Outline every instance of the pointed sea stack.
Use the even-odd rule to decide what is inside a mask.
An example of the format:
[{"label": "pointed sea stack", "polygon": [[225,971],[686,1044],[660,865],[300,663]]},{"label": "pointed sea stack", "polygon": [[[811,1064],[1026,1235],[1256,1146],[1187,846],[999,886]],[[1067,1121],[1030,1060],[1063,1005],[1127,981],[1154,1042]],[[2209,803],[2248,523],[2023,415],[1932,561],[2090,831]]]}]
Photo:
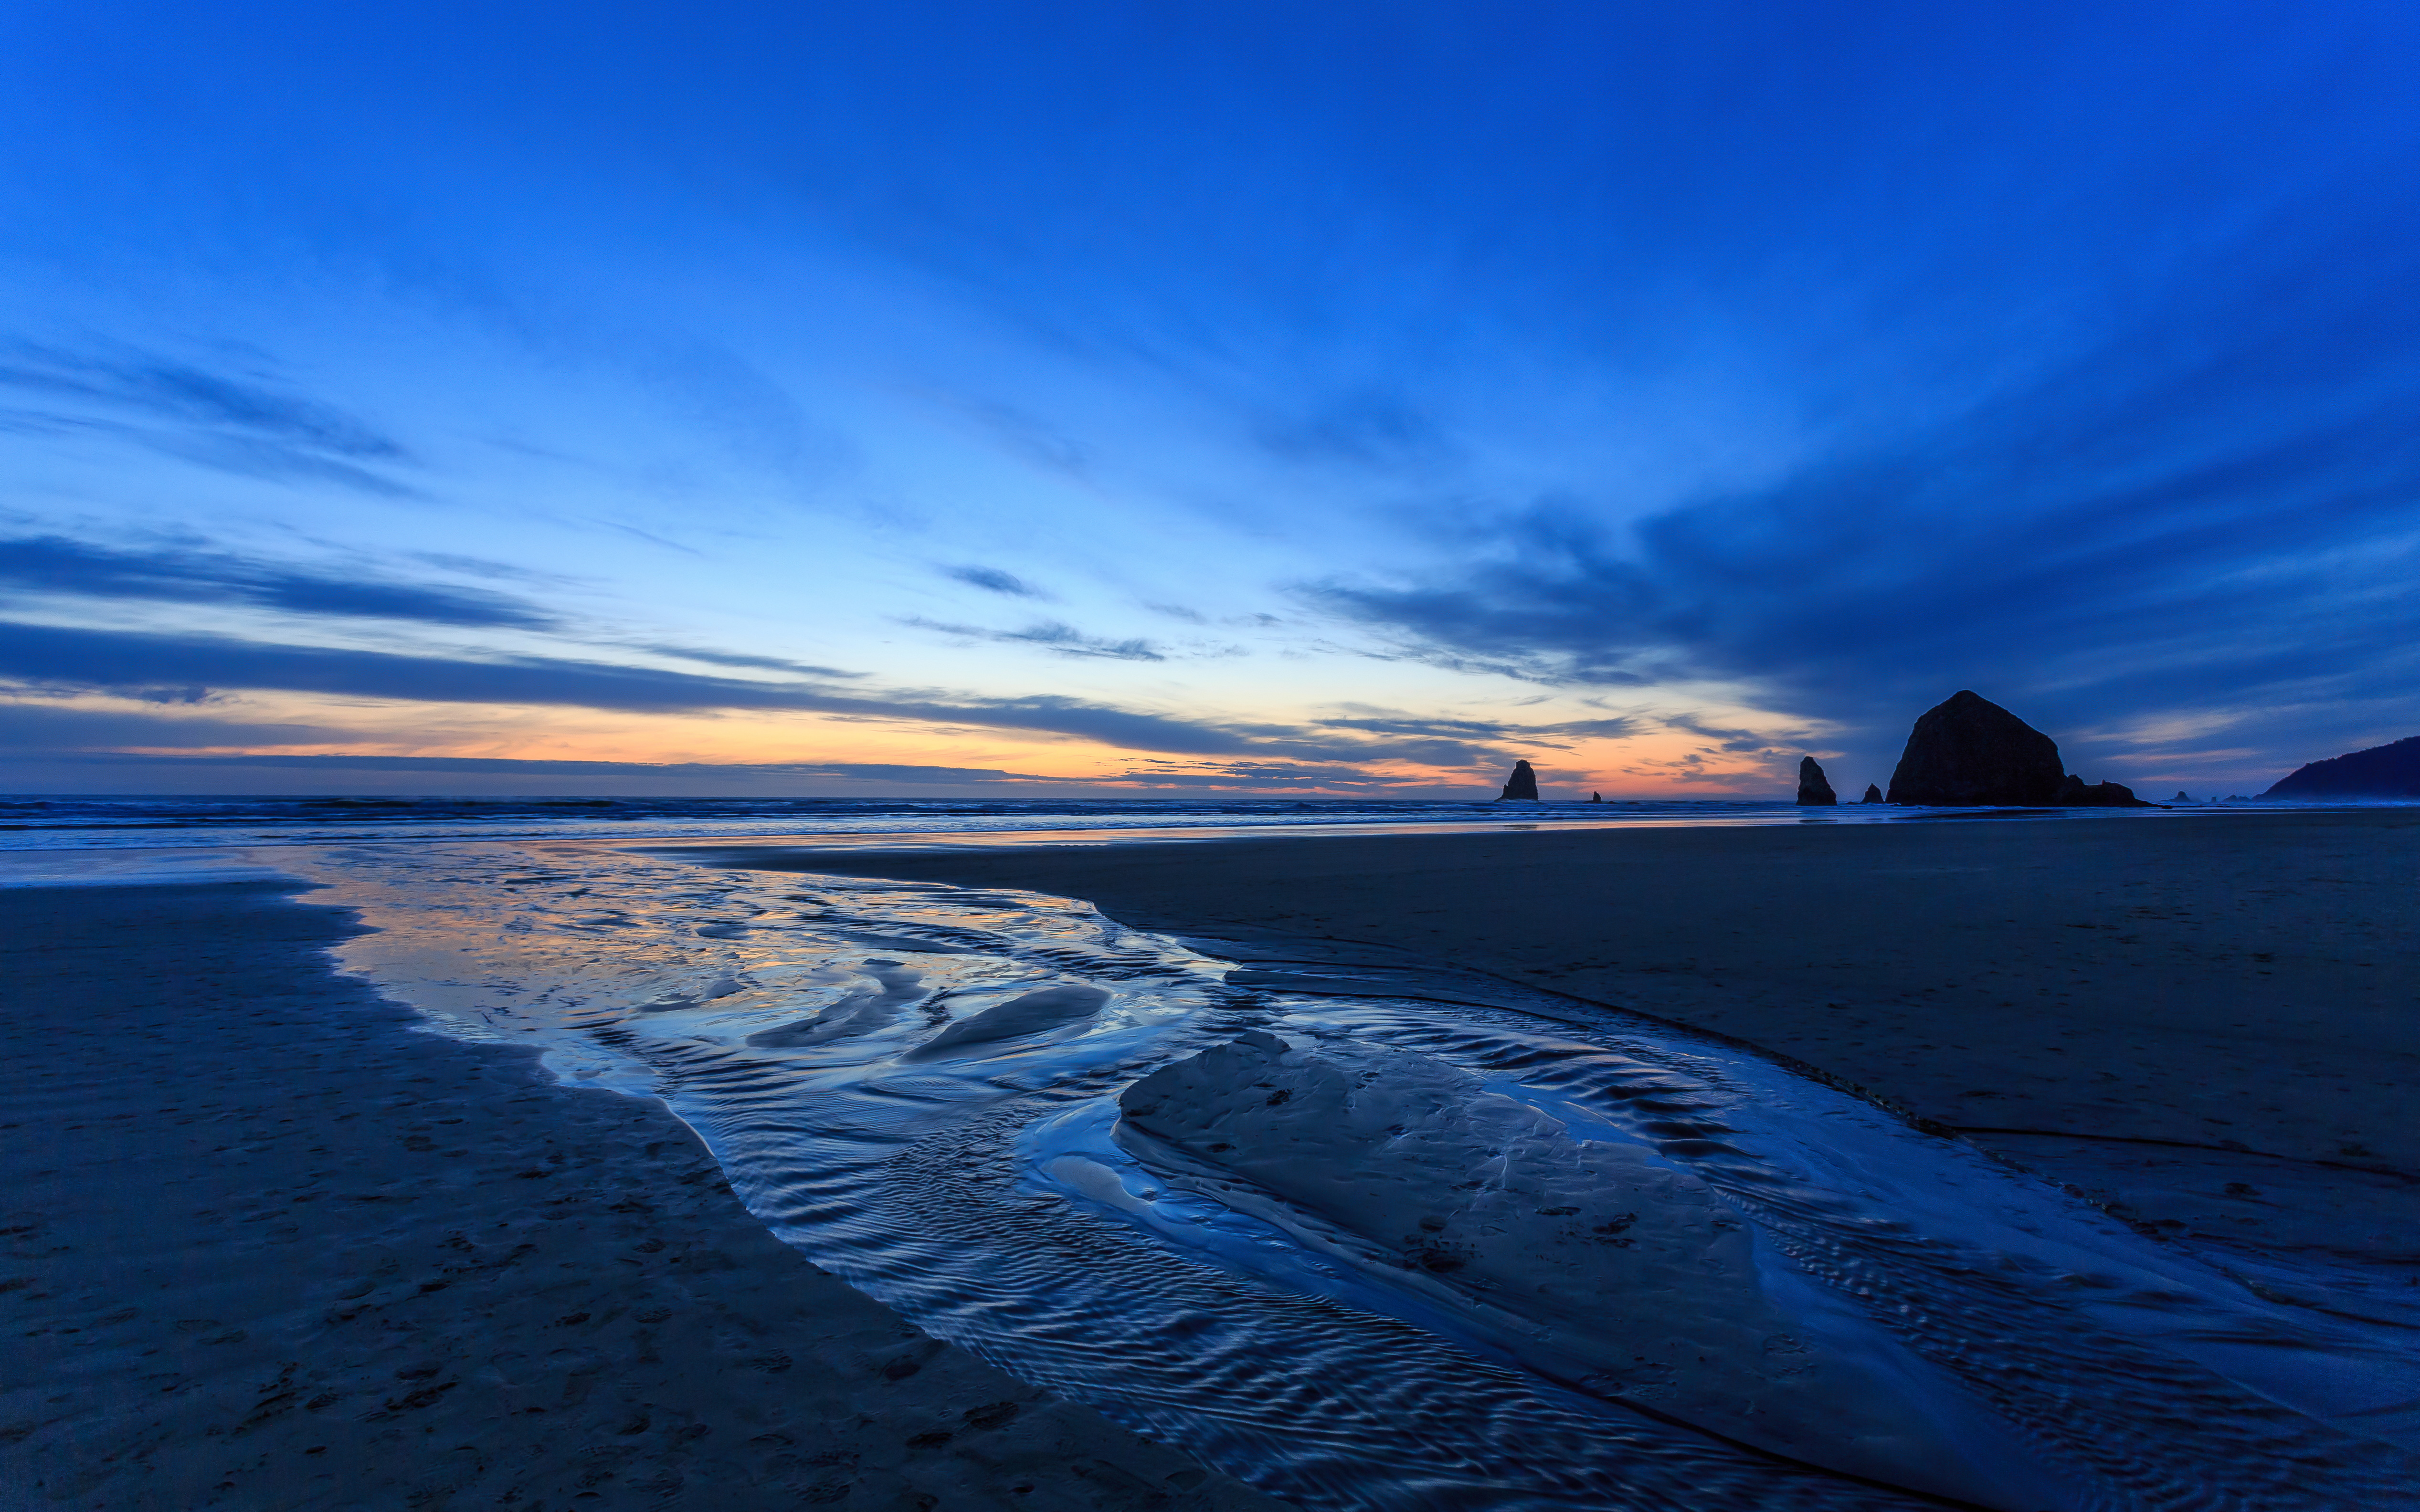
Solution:
[{"label": "pointed sea stack", "polygon": [[1838,801],[1821,766],[1812,756],[1802,757],[1796,800],[1799,806],[1836,806]]},{"label": "pointed sea stack", "polygon": [[1865,791],[1865,795],[1860,801],[1865,804],[1879,804],[1885,801],[1883,793],[1876,785],[1869,783]]},{"label": "pointed sea stack", "polygon": [[1894,774],[1887,795],[1890,803],[1944,806],[2041,806],[2058,802],[2066,779],[2055,742],[2007,710],[1966,689],[1919,717]]},{"label": "pointed sea stack", "polygon": [[1497,801],[1515,800],[1539,801],[1540,796],[1535,775],[1529,764],[1525,760],[1519,760],[1504,784]]}]

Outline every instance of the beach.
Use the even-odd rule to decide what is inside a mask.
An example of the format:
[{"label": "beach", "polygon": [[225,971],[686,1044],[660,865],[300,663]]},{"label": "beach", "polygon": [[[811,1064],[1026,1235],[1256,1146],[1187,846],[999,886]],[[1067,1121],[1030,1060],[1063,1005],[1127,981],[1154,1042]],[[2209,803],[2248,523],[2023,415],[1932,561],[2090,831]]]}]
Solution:
[{"label": "beach", "polygon": [[1773,1051],[2092,1195],[2122,1217],[2169,1232],[2359,1255],[2418,1273],[2420,1128],[2410,1116],[2420,1047],[2420,816],[2382,810],[2057,818],[2028,822],[1684,826],[1472,835],[1282,838],[1168,844],[967,846],[940,852],[795,850],[769,844],[686,850],[724,863],[1039,890],[1089,900],[1123,923],[1186,935],[1355,942],[1457,964],[1713,1032]]},{"label": "beach", "polygon": [[921,1334],[779,1242],[739,1205],[697,1137],[655,1103],[554,1084],[520,1048],[473,1044],[417,1030],[418,1014],[332,972],[322,950],[355,929],[342,911],[287,901],[290,887],[256,883],[203,887],[89,887],[1,890],[0,1105],[5,1105],[7,1381],[0,1401],[0,1498],[9,1505],[127,1509],[511,1506],[520,1512],[613,1506],[1249,1508],[1280,1504]]},{"label": "beach", "polygon": [[[2062,1186],[2283,1317],[2324,1324],[2292,1352],[2332,1466],[2420,1437],[2385,1352],[2330,1363],[2325,1328],[2411,1326],[2420,1143],[2407,1126],[2420,1061],[2420,821],[2407,811],[1053,841],[878,849],[781,841],[452,846],[441,868],[408,846],[348,852],[381,933],[290,881],[6,888],[7,1307],[18,1342],[0,1402],[1,1483],[13,1505],[1246,1508],[1284,1504],[939,1340],[808,1260],[803,1241],[840,1211],[783,1195],[784,1164],[821,1149],[771,1125],[750,1134],[758,1079],[710,1088],[714,1066],[758,1078],[827,1054],[817,1036],[905,1033],[917,1047],[868,1054],[916,1086],[975,1090],[1129,1083],[1156,1017],[1192,1002],[1212,1045],[1238,1023],[1315,1085],[1342,1009],[1272,1011],[1264,993],[1431,983],[1442,1006],[1387,1033],[1605,1032],[1598,1004],[1674,1026],[1666,1069],[1830,1111],[1772,1127],[1872,1151],[1885,1182],[1924,1202],[1984,1182],[1978,1149],[2044,1203],[2022,1223],[2061,1232]],[[1309,1393],[1272,1423],[1319,1409],[1341,1442],[1511,1377],[1389,1324],[1322,1338],[1321,1357],[1372,1380],[1283,1369],[1287,1329],[1332,1322],[1123,1233],[1068,1198],[1097,1189],[1107,1154],[1067,1133],[1055,1144],[1094,1185],[1038,1197],[1001,1176],[979,1197],[966,1163],[1008,1148],[971,1124],[847,1220],[948,1224],[1024,1305],[1099,1276],[1106,1300],[1173,1287],[1130,1330],[1097,1309],[998,1337],[1049,1372],[1053,1337],[1082,1352],[1171,1350],[1229,1308],[1237,1390]],[[529,1048],[460,1036],[489,1021],[395,985],[670,964],[665,982],[711,981],[594,1020],[730,1142],[721,1162],[660,1103],[559,1081]],[[1906,1505],[1754,1458],[1705,1459],[1707,1505]],[[2044,1326],[2043,1303],[2005,1318],[1913,1250],[1870,1275],[1956,1323],[1961,1339]],[[1609,1463],[1688,1482],[1709,1450],[1646,1426]],[[1140,1028],[1089,1027],[1107,993],[1030,992],[1035,970],[1154,994]],[[2258,1462],[2264,1419],[2239,1405],[2209,1453]],[[1233,1465],[1267,1452],[1240,1416],[1205,1441]],[[1504,1417],[1551,1427],[1575,1453],[1618,1418]],[[2138,1389],[2114,1360],[2105,1382],[2054,1368],[2042,1389]],[[1800,1072],[1900,1131],[1789,1090]],[[389,979],[337,975],[327,952],[350,941]],[[1293,1481],[1334,1501],[1349,1458]],[[799,891],[799,874],[889,879],[849,894],[835,882]],[[2081,1227],[2056,1242],[2102,1246],[2088,1269],[2129,1260]],[[512,1034],[547,1021],[534,1003],[492,1021]],[[416,922],[414,870],[444,871]],[[1125,938],[1117,926],[1176,936],[1189,950]],[[2011,1355],[2069,1347],[2050,1325]],[[1762,1083],[1715,1062],[1772,1062]]]}]

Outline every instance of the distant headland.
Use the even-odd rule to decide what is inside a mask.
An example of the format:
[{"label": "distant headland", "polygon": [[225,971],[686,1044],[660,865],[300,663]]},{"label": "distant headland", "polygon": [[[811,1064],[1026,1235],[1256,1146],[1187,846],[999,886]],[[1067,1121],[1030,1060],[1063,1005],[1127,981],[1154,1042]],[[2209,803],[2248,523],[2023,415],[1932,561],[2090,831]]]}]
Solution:
[{"label": "distant headland", "polygon": [[2261,797],[2297,799],[2375,797],[2420,797],[2420,735],[2307,764],[2273,785]]}]

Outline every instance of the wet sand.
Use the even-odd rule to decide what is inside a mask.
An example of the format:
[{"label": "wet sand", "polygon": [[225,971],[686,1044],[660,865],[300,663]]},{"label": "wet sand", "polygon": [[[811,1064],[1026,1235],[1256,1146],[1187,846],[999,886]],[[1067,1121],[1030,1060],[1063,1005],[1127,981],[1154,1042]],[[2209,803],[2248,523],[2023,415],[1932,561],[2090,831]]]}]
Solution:
[{"label": "wet sand", "polygon": [[697,1139],[658,1104],[556,1085],[518,1047],[473,1045],[414,1030],[417,1015],[330,971],[320,949],[352,928],[340,911],[288,903],[272,884],[0,890],[0,1183],[6,1186],[0,1313],[9,1331],[0,1388],[0,1504],[130,1509],[508,1506],[519,1512],[612,1507],[1159,1508],[1241,1511],[1280,1504],[930,1339],[773,1240],[741,1207]]},{"label": "wet sand", "polygon": [[[2420,1050],[2420,814],[2377,811],[2083,817],[2030,822],[1800,825],[1259,840],[1087,847],[971,846],[941,853],[738,846],[661,849],[726,864],[1026,888],[1087,899],[1124,923],[1193,936],[1294,936],[1404,950],[1723,1034],[1780,1053],[2089,1194],[2118,1214],[2163,1234],[2292,1257],[2313,1269],[2288,1290],[2348,1285],[2405,1304],[2403,1273],[2420,1274],[2420,1121],[2411,1117]],[[2366,1278],[2330,1277],[2335,1259],[2356,1260]]]}]

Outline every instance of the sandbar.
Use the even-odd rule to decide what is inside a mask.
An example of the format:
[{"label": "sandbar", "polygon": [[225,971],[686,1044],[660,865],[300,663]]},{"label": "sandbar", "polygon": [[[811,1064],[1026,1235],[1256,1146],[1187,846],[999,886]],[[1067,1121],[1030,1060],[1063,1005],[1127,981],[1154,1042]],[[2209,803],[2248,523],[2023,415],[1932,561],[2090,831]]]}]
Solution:
[{"label": "sandbar", "polygon": [[2308,1260],[2307,1289],[2354,1288],[2400,1305],[2420,1293],[2420,1123],[2411,1115],[2420,1065],[2420,812],[2384,810],[2101,815],[2010,820],[1247,839],[1212,842],[862,850],[765,844],[658,850],[719,864],[1030,889],[1088,900],[1121,923],[1205,940],[1290,937],[1401,951],[1646,1014],[1777,1054],[2077,1190],[2148,1231]]}]

